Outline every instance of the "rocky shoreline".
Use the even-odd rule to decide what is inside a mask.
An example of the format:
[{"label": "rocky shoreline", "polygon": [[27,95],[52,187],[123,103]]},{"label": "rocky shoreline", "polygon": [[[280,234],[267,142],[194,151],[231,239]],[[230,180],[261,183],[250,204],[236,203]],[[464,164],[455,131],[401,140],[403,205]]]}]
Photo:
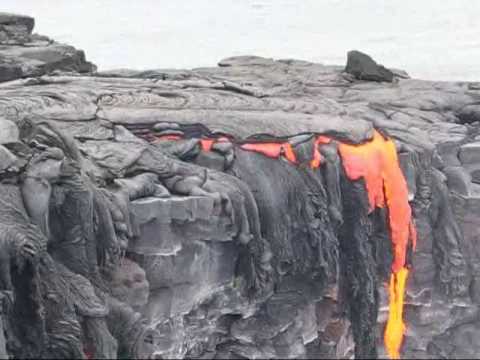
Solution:
[{"label": "rocky shoreline", "polygon": [[[291,59],[279,60],[248,56],[221,59],[218,67],[187,70],[125,70],[98,72],[81,51],[33,33],[33,18],[0,13],[0,241],[2,260],[0,324],[0,353],[18,357],[107,357],[115,356],[171,358],[340,358],[364,355],[384,357],[383,331],[388,313],[387,280],[392,259],[384,209],[368,214],[364,184],[346,179],[335,145],[320,148],[322,165],[317,172],[300,165],[311,161],[313,136],[327,136],[341,143],[360,144],[370,141],[375,128],[394,139],[418,233],[417,251],[408,253],[411,269],[405,301],[406,333],[401,355],[405,358],[465,358],[479,355],[480,247],[480,83],[411,80],[405,72],[385,68],[360,52],[349,52],[347,66],[328,66]],[[269,157],[247,150],[242,144],[265,143],[288,144]],[[288,152],[291,147],[300,166],[292,166]]]}]

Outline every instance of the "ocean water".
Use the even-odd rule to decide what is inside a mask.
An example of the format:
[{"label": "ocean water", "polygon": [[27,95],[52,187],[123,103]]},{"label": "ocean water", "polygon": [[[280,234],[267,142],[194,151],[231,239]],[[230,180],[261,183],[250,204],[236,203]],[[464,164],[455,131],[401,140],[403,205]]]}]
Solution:
[{"label": "ocean water", "polygon": [[368,53],[384,66],[404,69],[412,76],[423,79],[480,81],[480,0],[80,0],[1,0],[0,10],[27,14],[36,17],[36,32],[47,35],[59,41],[69,43],[86,51],[87,58],[97,64],[101,70],[120,68],[148,69],[157,68],[190,68],[216,65],[219,60],[229,56],[250,54],[278,58],[296,58],[328,64],[345,64],[347,50],[357,49]]}]

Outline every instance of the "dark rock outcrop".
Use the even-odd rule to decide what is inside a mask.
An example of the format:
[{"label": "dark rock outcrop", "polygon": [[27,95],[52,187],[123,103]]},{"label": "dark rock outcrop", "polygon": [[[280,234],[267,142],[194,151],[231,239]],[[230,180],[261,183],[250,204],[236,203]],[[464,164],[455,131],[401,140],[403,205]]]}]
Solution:
[{"label": "dark rock outcrop", "polygon": [[357,79],[362,80],[382,82],[392,82],[394,77],[394,73],[390,70],[381,65],[378,64],[368,55],[356,50],[348,51],[347,58],[347,64],[345,70],[348,73],[352,75]]},{"label": "dark rock outcrop", "polygon": [[7,44],[19,45],[24,44],[28,42],[33,30],[35,22],[32,17],[13,14],[5,13],[0,13],[0,44],[4,45]]},{"label": "dark rock outcrop", "polygon": [[[388,312],[387,282],[393,258],[386,209],[370,210],[364,181],[348,179],[338,149],[339,143],[362,144],[371,141],[375,129],[394,139],[418,233],[417,249],[406,256],[411,268],[405,300],[406,333],[401,355],[412,358],[477,356],[479,331],[478,308],[480,301],[480,204],[478,139],[480,128],[472,115],[480,97],[479,84],[422,81],[395,75],[358,52],[349,54],[346,75],[342,68],[292,60],[278,60],[249,56],[220,60],[219,67],[190,70],[113,71],[91,75],[93,68],[77,50],[32,34],[33,18],[0,15],[0,68],[19,69],[0,72],[1,80],[18,80],[0,84],[0,327],[0,353],[18,357],[50,357],[279,358],[338,358],[386,356],[382,337]],[[244,145],[270,144],[263,154]],[[319,134],[333,139],[329,144],[315,141]]]},{"label": "dark rock outcrop", "polygon": [[5,13],[0,13],[0,82],[23,78],[38,76],[55,72],[63,72],[86,73],[95,71],[96,67],[91,63],[86,61],[84,52],[71,46],[58,43],[44,36],[37,35],[32,33],[34,26],[34,19],[30,17]]}]

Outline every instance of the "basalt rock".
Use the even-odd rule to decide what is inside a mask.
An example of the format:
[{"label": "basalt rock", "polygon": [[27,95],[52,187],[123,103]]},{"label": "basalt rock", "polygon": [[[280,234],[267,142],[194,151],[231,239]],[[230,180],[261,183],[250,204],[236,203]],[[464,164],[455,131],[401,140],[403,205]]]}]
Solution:
[{"label": "basalt rock", "polygon": [[386,357],[383,334],[389,311],[388,282],[395,257],[391,240],[388,206],[372,208],[371,178],[353,178],[342,154],[341,146],[363,146],[379,139],[393,138],[404,180],[404,202],[410,204],[418,237],[415,252],[411,243],[407,248],[405,266],[409,268],[404,314],[406,331],[400,355],[409,358],[478,356],[476,341],[467,341],[479,334],[480,270],[479,232],[480,204],[478,139],[480,128],[474,117],[480,91],[478,84],[419,81],[395,72],[395,76],[362,53],[349,53],[346,75],[342,68],[294,60],[277,60],[245,55],[220,61],[219,67],[190,70],[112,71],[92,75],[93,68],[77,50],[32,33],[34,19],[14,15],[1,15],[0,85],[0,329],[0,356],[39,358],[352,358]]},{"label": "basalt rock", "polygon": [[32,17],[5,13],[0,13],[0,44],[22,44],[28,41],[34,27],[34,20]]},{"label": "basalt rock", "polygon": [[382,82],[380,81],[388,82],[392,82],[394,77],[394,73],[390,70],[381,65],[377,64],[370,56],[359,51],[354,50],[348,52],[347,57],[347,64],[345,70],[348,73],[352,75],[357,79],[362,80],[373,81]]},{"label": "basalt rock", "polygon": [[95,71],[95,66],[91,63],[86,61],[84,52],[76,49],[71,46],[58,43],[44,36],[40,36],[32,33],[34,26],[34,19],[31,17],[0,12],[0,82],[14,80],[20,78],[39,76],[57,71],[58,72],[75,72],[86,73]]}]

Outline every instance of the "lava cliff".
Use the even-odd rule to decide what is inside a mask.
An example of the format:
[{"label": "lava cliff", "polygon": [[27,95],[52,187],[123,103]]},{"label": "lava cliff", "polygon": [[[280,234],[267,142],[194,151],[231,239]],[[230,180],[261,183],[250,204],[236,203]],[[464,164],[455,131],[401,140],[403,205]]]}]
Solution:
[{"label": "lava cliff", "polygon": [[16,357],[71,358],[151,357],[158,358],[254,358],[439,357],[478,357],[479,264],[480,164],[480,84],[412,80],[403,72],[387,69],[360,52],[349,52],[347,67],[326,66],[297,60],[276,60],[250,56],[222,59],[218,67],[189,70],[114,71],[98,72],[79,50],[32,33],[34,21],[28,17],[0,13],[0,245],[1,249],[0,294],[0,355]]}]

